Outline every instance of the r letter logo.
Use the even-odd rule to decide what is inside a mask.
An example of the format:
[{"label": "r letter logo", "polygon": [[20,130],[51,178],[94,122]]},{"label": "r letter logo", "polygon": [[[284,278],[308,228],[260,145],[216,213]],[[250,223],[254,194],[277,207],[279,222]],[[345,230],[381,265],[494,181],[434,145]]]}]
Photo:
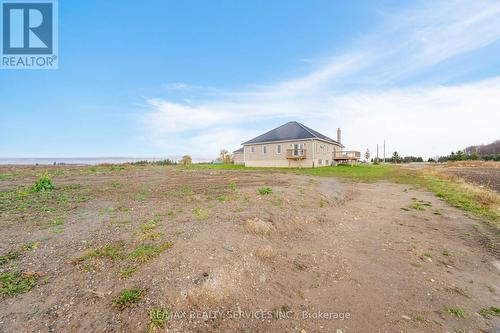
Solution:
[{"label": "r letter logo", "polygon": [[2,29],[1,38],[1,69],[56,69],[58,64],[57,21],[57,0],[33,0],[29,1],[11,0],[1,0],[1,6]]}]

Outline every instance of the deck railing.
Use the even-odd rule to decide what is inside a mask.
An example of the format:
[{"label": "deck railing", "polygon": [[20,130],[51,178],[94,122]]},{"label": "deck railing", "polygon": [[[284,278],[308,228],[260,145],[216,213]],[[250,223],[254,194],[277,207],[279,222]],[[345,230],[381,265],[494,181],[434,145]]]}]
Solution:
[{"label": "deck railing", "polygon": [[336,160],[356,160],[361,158],[361,153],[358,151],[335,151],[333,154],[333,159]]}]

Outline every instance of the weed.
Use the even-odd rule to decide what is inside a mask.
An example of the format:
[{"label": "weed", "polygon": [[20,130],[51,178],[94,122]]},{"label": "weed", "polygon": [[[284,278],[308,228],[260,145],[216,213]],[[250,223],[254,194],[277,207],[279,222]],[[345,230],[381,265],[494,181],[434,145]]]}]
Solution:
[{"label": "weed", "polygon": [[296,269],[301,270],[303,271],[307,269],[309,267],[306,264],[301,262],[297,260],[294,260],[293,264]]},{"label": "weed", "polygon": [[24,245],[23,244],[22,250],[25,251],[31,251],[37,249],[39,247],[39,243],[37,242],[29,242]]},{"label": "weed", "polygon": [[112,305],[121,310],[125,308],[130,307],[134,305],[140,301],[142,299],[144,292],[142,289],[128,289],[124,290],[115,298]]},{"label": "weed", "polygon": [[57,218],[53,221],[52,225],[55,226],[59,226],[64,224],[64,222],[62,218]]},{"label": "weed", "polygon": [[272,188],[268,187],[263,187],[258,190],[259,195],[260,194],[263,195],[267,195],[272,194],[273,191]]},{"label": "weed", "polygon": [[0,266],[1,266],[12,260],[14,260],[20,257],[20,252],[16,251],[11,251],[6,254],[7,255],[0,256]]},{"label": "weed", "polygon": [[447,256],[449,256],[449,252],[447,250],[443,250],[442,255]]},{"label": "weed", "polygon": [[464,309],[457,307],[456,308],[450,307],[445,307],[444,310],[447,313],[458,318],[464,319],[464,318],[468,317],[468,315]]},{"label": "weed", "polygon": [[415,202],[408,207],[415,210],[417,210],[421,211],[425,210],[425,209],[422,204],[418,202]]},{"label": "weed", "polygon": [[432,254],[430,253],[424,253],[423,256],[424,258],[428,258],[432,259]]},{"label": "weed", "polygon": [[123,256],[124,245],[123,242],[118,242],[120,243],[103,246],[96,249],[83,256],[82,259],[99,258],[108,258],[114,260],[122,258]]},{"label": "weed", "polygon": [[83,265],[82,270],[85,272],[91,272],[97,270],[97,266],[94,264],[86,263],[88,264]]},{"label": "weed", "polygon": [[123,278],[127,278],[131,276],[136,270],[137,272],[138,266],[132,265],[133,266],[128,266],[120,270],[119,275]]},{"label": "weed", "polygon": [[26,292],[32,289],[36,284],[37,280],[37,276],[33,275],[28,275],[23,273],[17,272],[9,272],[5,273],[0,273],[0,295],[12,295]]},{"label": "weed", "polygon": [[208,219],[209,215],[208,212],[205,211],[200,208],[194,208],[193,211],[194,216],[195,214],[196,219],[200,220],[204,220]]},{"label": "weed", "polygon": [[489,292],[494,294],[496,293],[496,289],[492,286],[487,286],[487,288]]},{"label": "weed", "polygon": [[170,312],[168,309],[164,308],[154,308],[149,311],[149,315],[150,321],[149,326],[148,326],[150,331],[154,331],[158,329],[162,329],[165,328],[165,324],[170,318]]},{"label": "weed", "polygon": [[39,178],[32,187],[32,191],[35,192],[43,192],[52,190],[54,187],[52,183],[52,180],[48,174],[45,174],[39,177]]},{"label": "weed", "polygon": [[230,182],[228,186],[230,190],[235,191],[237,190],[237,186],[235,182]]},{"label": "weed", "polygon": [[168,242],[161,245],[153,245],[147,244],[139,245],[138,247],[128,254],[128,257],[140,263],[146,262],[157,256],[164,251],[172,247],[174,243]]},{"label": "weed", "polygon": [[175,215],[174,211],[173,210],[169,210],[167,213],[167,217],[173,218]]},{"label": "weed", "polygon": [[216,197],[217,200],[221,202],[225,202],[229,200],[229,196],[225,195],[220,195]]},{"label": "weed", "polygon": [[426,321],[424,317],[418,314],[416,315],[415,315],[411,318],[415,321],[422,322]]},{"label": "weed", "polygon": [[117,189],[122,187],[122,184],[116,181],[112,181],[114,182],[111,182],[111,187]]},{"label": "weed", "polygon": [[490,306],[492,307],[482,309],[478,312],[480,315],[487,319],[491,319],[494,316],[500,316],[500,308],[494,306]]},{"label": "weed", "polygon": [[257,218],[247,220],[244,226],[247,231],[254,234],[259,235],[268,235],[275,230],[275,228],[273,224],[269,222],[266,222],[256,217]]}]

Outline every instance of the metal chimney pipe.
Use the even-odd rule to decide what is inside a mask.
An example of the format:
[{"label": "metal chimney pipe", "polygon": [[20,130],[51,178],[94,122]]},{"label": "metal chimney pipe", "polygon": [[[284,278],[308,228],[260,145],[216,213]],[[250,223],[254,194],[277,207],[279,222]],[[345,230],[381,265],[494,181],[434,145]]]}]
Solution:
[{"label": "metal chimney pipe", "polygon": [[340,143],[341,143],[341,128],[338,128],[337,133],[337,142]]}]

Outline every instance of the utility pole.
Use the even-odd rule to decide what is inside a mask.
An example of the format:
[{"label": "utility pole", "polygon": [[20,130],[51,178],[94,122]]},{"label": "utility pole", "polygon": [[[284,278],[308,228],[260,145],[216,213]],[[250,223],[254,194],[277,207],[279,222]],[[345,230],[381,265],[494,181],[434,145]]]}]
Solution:
[{"label": "utility pole", "polygon": [[376,153],[377,157],[377,162],[379,159],[379,144],[377,144],[377,155]]},{"label": "utility pole", "polygon": [[386,159],[386,143],[384,138],[383,151],[383,160],[385,163]]}]

